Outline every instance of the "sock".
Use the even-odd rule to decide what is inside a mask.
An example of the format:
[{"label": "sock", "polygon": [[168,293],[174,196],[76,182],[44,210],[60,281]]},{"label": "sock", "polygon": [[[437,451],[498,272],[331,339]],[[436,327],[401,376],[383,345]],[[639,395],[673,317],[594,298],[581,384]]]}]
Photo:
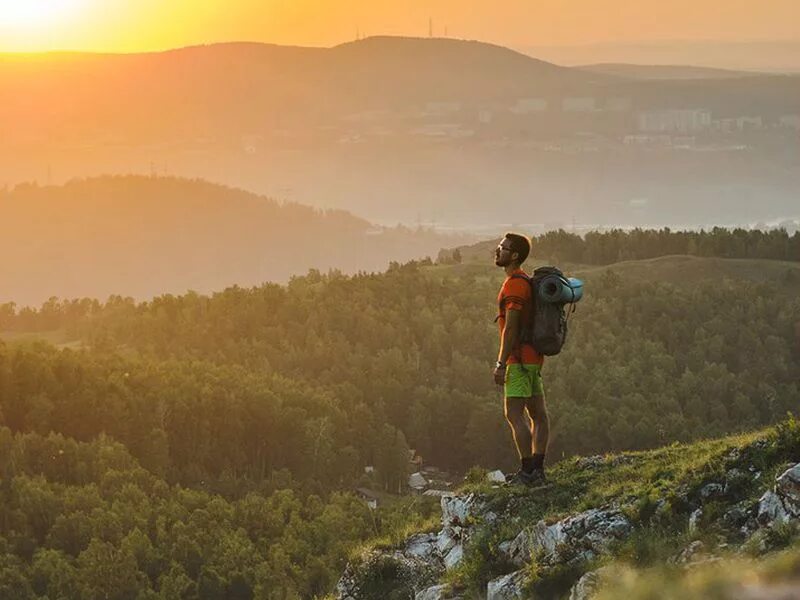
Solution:
[{"label": "sock", "polygon": [[531,473],[535,468],[535,464],[534,457],[521,457],[521,467],[523,471],[527,473]]},{"label": "sock", "polygon": [[544,466],[545,454],[533,454],[531,458],[532,469],[543,470]]}]

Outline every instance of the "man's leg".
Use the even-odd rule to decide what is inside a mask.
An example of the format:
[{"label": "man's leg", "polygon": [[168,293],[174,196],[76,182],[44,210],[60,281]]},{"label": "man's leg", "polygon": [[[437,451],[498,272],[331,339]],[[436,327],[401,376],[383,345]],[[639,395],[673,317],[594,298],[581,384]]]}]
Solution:
[{"label": "man's leg", "polygon": [[529,459],[532,453],[532,436],[529,421],[524,415],[526,403],[531,399],[518,397],[505,397],[504,401],[505,417],[511,428],[513,437],[520,460]]},{"label": "man's leg", "polygon": [[544,394],[536,394],[527,400],[525,405],[529,416],[533,426],[532,445],[531,451],[535,461],[535,468],[542,470],[549,439],[549,418],[546,406]]}]

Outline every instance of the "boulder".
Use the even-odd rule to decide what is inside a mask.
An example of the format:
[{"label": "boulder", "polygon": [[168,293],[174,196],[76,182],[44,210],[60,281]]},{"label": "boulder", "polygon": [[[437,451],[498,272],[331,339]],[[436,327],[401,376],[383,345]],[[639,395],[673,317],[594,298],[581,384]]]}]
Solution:
[{"label": "boulder", "polygon": [[494,470],[496,471],[489,472],[486,477],[489,482],[494,483],[505,483],[506,479],[505,474],[500,470]]},{"label": "boulder", "polygon": [[413,598],[417,593],[435,584],[441,573],[441,567],[415,556],[407,556],[399,551],[389,552],[373,551],[365,555],[358,561],[348,564],[334,591],[334,597],[338,600],[368,600],[393,594],[399,597]]},{"label": "boulder", "polygon": [[415,534],[407,539],[404,547],[403,554],[407,556],[414,556],[426,560],[439,560],[441,555],[437,547],[438,535],[431,533]]},{"label": "boulder", "polygon": [[534,554],[540,564],[552,566],[560,562],[579,562],[591,559],[606,550],[613,541],[623,539],[633,530],[629,520],[619,509],[607,508],[604,509],[591,509],[569,517],[550,525],[540,520],[533,528],[522,531],[507,548],[507,556],[515,565],[525,565]]},{"label": "boulder", "polygon": [[441,500],[442,518],[442,527],[455,526],[464,526],[470,516],[472,516],[476,503],[476,497],[472,494],[464,496],[452,495],[442,496]]},{"label": "boulder", "polygon": [[596,570],[585,573],[570,590],[569,600],[588,600],[594,596],[602,585],[608,580],[614,568],[606,566]]},{"label": "boulder", "polygon": [[785,523],[788,519],[788,515],[778,494],[772,491],[767,491],[760,497],[758,505],[757,520],[760,526],[767,526],[773,523]]},{"label": "boulder", "polygon": [[471,530],[468,526],[477,521],[497,519],[495,514],[483,511],[483,507],[475,494],[470,494],[465,496],[449,495],[441,497],[442,519],[442,528],[437,537],[436,546],[439,553],[443,558],[445,568],[449,570],[456,566],[462,559],[464,555],[464,546],[468,541]]},{"label": "boulder", "polygon": [[488,582],[487,589],[487,600],[513,600],[525,598],[526,594],[524,590],[525,578],[525,569],[516,571],[495,579]]},{"label": "boulder", "polygon": [[719,483],[712,482],[707,484],[700,489],[700,496],[703,501],[722,496],[724,493],[724,486]]},{"label": "boulder", "polygon": [[449,570],[455,567],[460,563],[464,556],[464,548],[463,543],[459,543],[450,550],[444,557],[444,563],[445,569]]},{"label": "boulder", "polygon": [[788,469],[776,479],[776,493],[781,497],[784,507],[789,515],[796,517],[800,517],[800,463],[798,463]]},{"label": "boulder", "polygon": [[761,527],[784,523],[792,519],[800,518],[800,463],[797,463],[784,471],[776,480],[775,489],[764,493],[759,500],[756,520]]}]

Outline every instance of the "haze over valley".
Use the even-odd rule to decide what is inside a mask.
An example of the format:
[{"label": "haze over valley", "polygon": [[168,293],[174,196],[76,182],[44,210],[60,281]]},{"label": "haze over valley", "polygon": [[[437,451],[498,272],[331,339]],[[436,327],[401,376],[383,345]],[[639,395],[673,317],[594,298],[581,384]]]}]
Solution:
[{"label": "haze over valley", "polygon": [[73,177],[111,173],[166,174],[207,179],[277,198],[324,208],[342,208],[377,224],[416,223],[495,234],[512,223],[537,231],[557,227],[693,225],[773,223],[800,218],[797,197],[800,186],[800,77],[675,67],[609,66],[560,67],[498,46],[461,40],[376,37],[328,48],[306,48],[247,43],[220,44],[155,53],[121,55],[65,53],[3,56],[0,66],[0,126],[5,134],[0,145],[0,183],[31,181],[60,183]]}]

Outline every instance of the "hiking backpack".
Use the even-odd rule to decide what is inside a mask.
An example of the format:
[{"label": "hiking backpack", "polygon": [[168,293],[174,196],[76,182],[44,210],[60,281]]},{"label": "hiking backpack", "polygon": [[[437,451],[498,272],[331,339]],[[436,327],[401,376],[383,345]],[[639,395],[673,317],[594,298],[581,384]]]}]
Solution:
[{"label": "hiking backpack", "polygon": [[551,356],[559,354],[567,338],[568,326],[568,313],[564,306],[570,303],[574,312],[574,303],[577,299],[573,291],[571,302],[568,297],[561,296],[560,292],[565,286],[571,290],[571,285],[569,281],[557,267],[541,267],[534,270],[531,276],[518,274],[511,277],[525,278],[531,286],[531,315],[525,328],[522,332],[522,341],[531,344],[540,355]]}]

